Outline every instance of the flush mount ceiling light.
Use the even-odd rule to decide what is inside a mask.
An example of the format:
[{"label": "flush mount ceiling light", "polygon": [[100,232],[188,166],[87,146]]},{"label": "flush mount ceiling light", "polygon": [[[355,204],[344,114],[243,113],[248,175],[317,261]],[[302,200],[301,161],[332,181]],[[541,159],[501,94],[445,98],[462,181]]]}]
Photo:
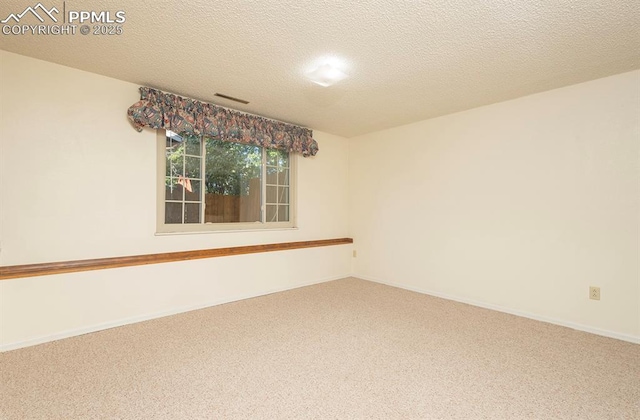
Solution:
[{"label": "flush mount ceiling light", "polygon": [[325,63],[314,70],[306,73],[306,77],[310,79],[313,82],[321,86],[326,87],[330,86],[348,77],[348,75],[343,72],[329,63]]}]

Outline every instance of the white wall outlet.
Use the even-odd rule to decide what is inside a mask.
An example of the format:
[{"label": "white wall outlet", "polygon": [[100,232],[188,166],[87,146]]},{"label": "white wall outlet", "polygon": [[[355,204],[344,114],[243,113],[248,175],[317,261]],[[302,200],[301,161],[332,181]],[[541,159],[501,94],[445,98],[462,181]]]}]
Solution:
[{"label": "white wall outlet", "polygon": [[589,298],[593,300],[600,300],[600,288],[598,287],[590,287],[589,290]]}]

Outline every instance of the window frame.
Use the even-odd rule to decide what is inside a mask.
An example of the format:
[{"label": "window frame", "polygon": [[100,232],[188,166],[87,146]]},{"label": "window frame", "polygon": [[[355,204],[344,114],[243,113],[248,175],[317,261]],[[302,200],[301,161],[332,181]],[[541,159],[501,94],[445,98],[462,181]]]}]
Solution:
[{"label": "window frame", "polygon": [[[289,222],[268,222],[264,221],[254,222],[220,223],[181,223],[169,224],[165,223],[165,212],[166,142],[166,130],[157,128],[156,133],[156,215],[156,234],[180,234],[201,233],[262,231],[269,230],[286,230],[297,229],[297,154],[289,151]],[[266,220],[266,191],[267,185],[266,170],[266,154],[263,147],[261,170],[261,220]],[[203,209],[200,214],[204,214],[205,202],[204,198],[205,190],[203,181],[201,195]],[[205,155],[206,148],[203,146],[202,165],[204,169]],[[204,178],[204,170],[200,175]]]}]

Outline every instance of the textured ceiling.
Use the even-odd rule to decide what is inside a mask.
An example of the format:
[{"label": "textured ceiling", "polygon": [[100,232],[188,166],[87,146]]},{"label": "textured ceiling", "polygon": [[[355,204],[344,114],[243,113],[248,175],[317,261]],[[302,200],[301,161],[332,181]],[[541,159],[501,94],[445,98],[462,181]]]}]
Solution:
[{"label": "textured ceiling", "polygon": [[[126,11],[122,36],[75,35],[69,36],[0,35],[1,49],[148,86],[349,137],[520,96],[640,68],[640,0],[519,0],[450,0],[408,1],[393,0],[347,1],[293,0],[251,1],[232,0],[198,1],[75,1],[66,0],[66,10]],[[304,72],[327,56],[341,58],[344,71],[351,77],[327,89],[305,80]],[[0,6],[0,20],[37,4],[37,0],[3,0]],[[251,101],[247,106],[213,96],[217,92]],[[56,6],[62,12],[63,0],[41,0],[46,7]]]}]

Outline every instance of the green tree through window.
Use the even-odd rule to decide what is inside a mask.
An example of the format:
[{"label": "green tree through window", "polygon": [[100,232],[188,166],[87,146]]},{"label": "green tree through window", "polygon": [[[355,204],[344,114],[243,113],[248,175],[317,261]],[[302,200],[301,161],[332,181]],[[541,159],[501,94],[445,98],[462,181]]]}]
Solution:
[{"label": "green tree through window", "polygon": [[267,149],[257,146],[223,141],[195,136],[183,136],[167,131],[165,153],[165,224],[185,224],[254,222],[271,223],[290,222],[290,158],[288,153],[280,150]]}]

